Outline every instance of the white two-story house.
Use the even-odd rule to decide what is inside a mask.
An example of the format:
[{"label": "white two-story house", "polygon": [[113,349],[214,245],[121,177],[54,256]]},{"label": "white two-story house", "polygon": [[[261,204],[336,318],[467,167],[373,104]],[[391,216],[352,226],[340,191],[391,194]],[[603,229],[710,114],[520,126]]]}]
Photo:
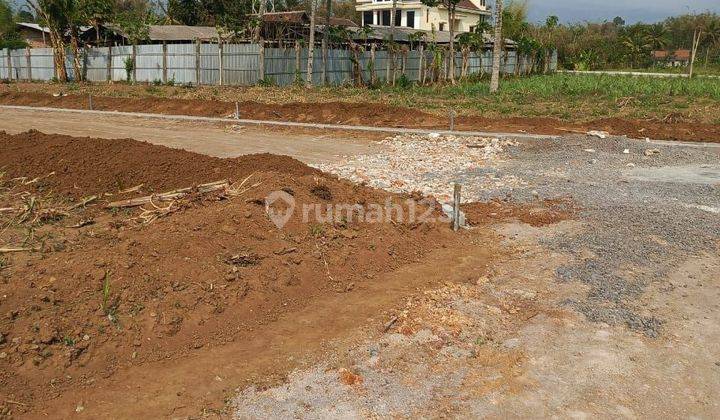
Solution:
[{"label": "white two-story house", "polygon": [[[448,13],[444,7],[428,7],[419,0],[397,0],[396,7],[395,26],[400,27],[428,31],[449,31]],[[473,31],[478,22],[487,18],[490,14],[485,0],[460,0],[456,8],[456,15],[453,23],[454,29],[457,33]],[[362,26],[391,27],[392,0],[356,0],[356,10],[362,13]]]}]

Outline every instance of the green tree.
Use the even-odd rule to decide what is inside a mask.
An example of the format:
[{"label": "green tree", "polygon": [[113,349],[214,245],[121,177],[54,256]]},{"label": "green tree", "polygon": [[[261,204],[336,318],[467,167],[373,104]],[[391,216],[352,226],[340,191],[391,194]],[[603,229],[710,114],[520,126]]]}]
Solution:
[{"label": "green tree", "polygon": [[27,0],[29,7],[33,9],[38,20],[38,23],[47,27],[49,32],[50,42],[53,49],[53,59],[56,77],[60,82],[67,82],[68,78],[66,68],[65,70],[66,45],[64,39],[64,35],[70,24],[70,19],[74,9],[73,0]]},{"label": "green tree", "polygon": [[421,0],[422,3],[430,7],[437,7],[441,6],[445,8],[447,12],[448,18],[449,35],[450,39],[449,48],[449,72],[450,82],[454,84],[455,82],[455,29],[454,25],[457,5],[461,0]]},{"label": "green tree", "polygon": [[648,26],[646,33],[646,40],[652,50],[664,50],[668,46],[669,42],[669,38],[667,29],[664,24],[660,23]]},{"label": "green tree", "polygon": [[199,1],[195,0],[169,0],[167,6],[167,15],[170,21],[175,24],[189,25],[192,26],[200,24],[202,17],[201,5]]},{"label": "green tree", "polygon": [[641,59],[649,54],[652,48],[652,44],[643,28],[638,26],[627,32],[622,39],[622,44],[625,48],[627,54],[630,59],[632,67],[637,67]]},{"label": "green tree", "polygon": [[15,32],[15,25],[13,17],[13,11],[9,4],[6,0],[0,0],[0,39],[4,39],[10,34]]},{"label": "green tree", "polygon": [[547,17],[546,22],[546,27],[552,29],[557,27],[559,23],[559,20],[558,16],[552,15]]}]

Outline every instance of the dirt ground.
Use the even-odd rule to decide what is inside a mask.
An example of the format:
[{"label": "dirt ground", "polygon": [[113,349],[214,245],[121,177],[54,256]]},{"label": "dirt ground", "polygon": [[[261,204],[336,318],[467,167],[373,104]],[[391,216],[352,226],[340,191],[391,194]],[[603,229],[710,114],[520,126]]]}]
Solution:
[{"label": "dirt ground", "polygon": [[201,122],[154,120],[113,115],[95,115],[89,125],[84,115],[34,110],[3,109],[0,121],[0,129],[13,135],[30,130],[37,130],[47,133],[111,139],[129,138],[217,157],[230,158],[248,154],[270,153],[289,156],[307,163],[315,164],[336,161],[343,155],[368,153],[373,150],[373,141],[385,135],[381,134],[334,131],[325,133],[318,130],[273,127],[241,126],[236,124]]},{"label": "dirt ground", "polygon": [[[284,191],[300,203],[369,205],[373,203],[406,205],[404,196],[364,187],[328,176],[289,157],[261,154],[222,159],[132,140],[80,138],[31,132],[14,135],[0,133],[2,248],[17,248],[20,252],[3,251],[0,269],[0,337],[2,413],[31,418],[49,413],[62,416],[84,412],[93,417],[186,416],[225,410],[223,400],[240,383],[272,384],[291,371],[317,359],[331,342],[333,348],[358,341],[357,329],[369,319],[387,323],[386,312],[408,295],[434,285],[471,280],[482,274],[490,261],[505,252],[490,245],[495,234],[485,229],[452,234],[447,223],[422,222],[370,223],[343,218],[306,224],[297,212],[280,230],[266,217],[265,198],[271,191]],[[196,192],[168,203],[157,201],[138,208],[105,209],[108,203],[224,179],[231,180],[228,190],[207,194]],[[469,254],[455,252],[469,240],[485,244]]]},{"label": "dirt ground", "polygon": [[[153,129],[151,137],[162,143],[163,132],[188,131],[183,139],[165,140],[175,146],[217,151],[214,157],[122,137],[145,127],[110,119],[102,121],[107,138],[76,137],[38,132],[0,135],[0,263],[0,416],[12,418],[66,417],[109,418],[438,417],[718,417],[720,409],[715,397],[720,390],[720,282],[720,193],[720,148],[712,144],[656,144],[616,137],[601,139],[578,135],[543,141],[411,136],[397,149],[371,139],[347,138],[357,156],[335,159],[340,150],[306,142],[312,133],[279,132],[288,143],[300,138],[297,157],[318,162],[326,173],[286,156],[254,153],[238,131],[220,147],[209,135],[223,129],[174,125]],[[452,232],[436,201],[427,200],[412,187],[381,191],[377,178],[358,185],[344,168],[363,163],[370,174],[395,173],[408,159],[380,159],[384,152],[411,153],[423,162],[421,174],[406,180],[445,189],[451,182],[482,186],[462,208],[470,228]],[[374,203],[408,214],[412,204],[432,218],[378,223],[346,216],[322,218],[323,207],[341,204],[357,205],[369,212]],[[186,195],[130,208],[108,208],[107,204],[225,179],[229,185],[207,194],[192,188]],[[287,213],[293,202],[296,208],[283,226],[267,216]],[[437,153],[456,149],[452,163]],[[297,211],[312,202],[320,213]],[[65,130],[80,121],[68,119]]]},{"label": "dirt ground", "polygon": [[[615,135],[625,135],[631,138],[712,142],[720,142],[720,129],[717,124],[690,122],[670,116],[663,120],[631,120],[619,118],[606,118],[588,121],[566,122],[554,118],[534,117],[519,117],[489,118],[477,115],[461,115],[456,118],[455,128],[459,130],[564,135],[592,130],[606,131]],[[374,126],[447,129],[449,123],[447,115],[438,115],[414,109],[375,104],[339,102],[307,103],[267,103],[243,100],[239,105],[241,118],[249,119]],[[93,109],[102,110],[216,117],[229,117],[235,114],[235,103],[204,99],[141,97],[93,96]],[[64,93],[62,86],[44,85],[41,90],[35,85],[4,87],[0,84],[0,104],[84,109],[88,107],[88,96]]]}]

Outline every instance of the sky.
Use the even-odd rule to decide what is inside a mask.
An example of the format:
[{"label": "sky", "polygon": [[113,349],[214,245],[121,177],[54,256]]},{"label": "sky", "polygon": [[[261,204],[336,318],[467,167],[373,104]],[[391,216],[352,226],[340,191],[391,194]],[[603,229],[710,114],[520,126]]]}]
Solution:
[{"label": "sky", "polygon": [[720,0],[527,0],[529,7],[529,20],[534,22],[543,21],[550,15],[557,15],[563,23],[574,22],[611,20],[616,16],[622,16],[629,24],[639,21],[650,23],[662,20],[669,16],[690,13],[700,13],[708,10],[720,13]]}]

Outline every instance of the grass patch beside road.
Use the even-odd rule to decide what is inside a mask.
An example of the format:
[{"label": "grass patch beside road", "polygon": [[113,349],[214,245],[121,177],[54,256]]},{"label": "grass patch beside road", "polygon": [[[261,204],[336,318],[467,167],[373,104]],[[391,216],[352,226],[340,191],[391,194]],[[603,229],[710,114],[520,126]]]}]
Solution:
[{"label": "grass patch beside road", "polygon": [[605,117],[618,117],[634,119],[664,119],[671,115],[692,121],[720,124],[720,79],[699,78],[695,79],[636,77],[628,76],[556,74],[504,79],[499,95],[490,95],[487,80],[461,82],[455,85],[394,87],[384,86],[375,89],[346,87],[325,87],[308,89],[301,87],[228,87],[206,86],[197,87],[113,84],[67,85],[36,83],[17,83],[0,85],[0,91],[13,91],[54,93],[61,91],[73,94],[91,94],[97,96],[128,97],[150,97],[272,103],[325,103],[329,102],[380,103],[417,109],[443,115],[451,108],[464,115],[480,115],[490,117],[554,117],[569,121],[583,121]]}]

